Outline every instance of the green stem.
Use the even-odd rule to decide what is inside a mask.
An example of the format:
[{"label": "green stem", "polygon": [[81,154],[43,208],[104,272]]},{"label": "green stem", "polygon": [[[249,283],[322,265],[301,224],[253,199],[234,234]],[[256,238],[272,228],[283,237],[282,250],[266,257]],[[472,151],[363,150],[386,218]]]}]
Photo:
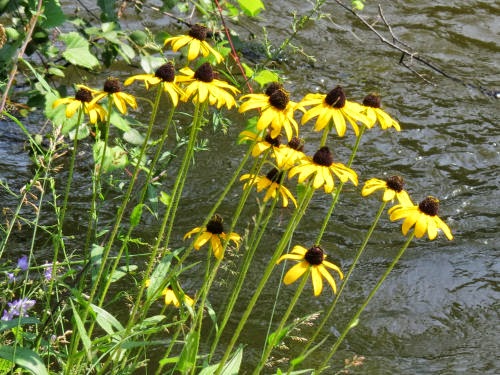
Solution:
[{"label": "green stem", "polygon": [[261,371],[265,364],[274,347],[278,344],[277,340],[281,338],[281,332],[287,321],[300,296],[301,295],[309,276],[311,272],[311,266],[303,276],[301,281],[293,297],[276,330],[272,339],[265,348],[264,352],[259,363],[253,373],[253,375],[257,375],[261,373]]},{"label": "green stem", "polygon": [[[323,221],[322,226],[318,235],[316,242],[316,244],[320,244],[325,231],[328,224],[338,201],[342,190],[345,183],[344,182],[340,182],[335,191],[335,193],[332,193],[332,202],[330,206],[329,210]],[[360,142],[366,128],[367,126],[363,125],[358,135],[349,160],[346,166],[349,168],[351,167],[360,144]]]},{"label": "green stem", "polygon": [[406,250],[414,237],[414,233],[413,231],[397,254],[389,266],[379,280],[370,293],[346,326],[327,356],[321,365],[316,373],[317,374],[321,373],[325,369],[327,364],[331,358],[336,352],[340,345],[343,341],[350,330],[356,326],[359,322],[359,318],[361,314],[365,309],[378,290]]}]

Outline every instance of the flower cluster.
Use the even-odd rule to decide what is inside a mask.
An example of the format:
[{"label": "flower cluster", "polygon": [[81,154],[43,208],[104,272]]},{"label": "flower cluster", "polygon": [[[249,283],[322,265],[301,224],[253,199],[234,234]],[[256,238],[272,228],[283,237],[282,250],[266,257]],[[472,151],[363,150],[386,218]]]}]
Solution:
[{"label": "flower cluster", "polygon": [[21,299],[12,301],[8,303],[8,310],[4,310],[1,320],[8,321],[12,320],[16,317],[22,317],[27,316],[27,311],[34,307],[36,301],[26,298]]}]

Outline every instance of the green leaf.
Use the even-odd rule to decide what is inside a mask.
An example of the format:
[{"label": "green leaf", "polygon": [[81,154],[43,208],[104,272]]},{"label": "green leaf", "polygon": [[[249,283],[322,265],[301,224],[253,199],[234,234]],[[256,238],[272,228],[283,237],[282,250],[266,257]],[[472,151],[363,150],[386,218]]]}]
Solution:
[{"label": "green leaf", "polygon": [[135,129],[131,129],[127,131],[126,131],[123,136],[124,140],[134,145],[142,145],[144,142],[145,138],[140,132]]},{"label": "green leaf", "polygon": [[[118,169],[122,169],[128,164],[128,160],[127,153],[124,149],[119,146],[108,147],[109,146],[105,148],[105,153],[103,163],[100,167],[101,167],[103,172],[106,173]],[[104,151],[104,141],[99,141],[94,144],[93,150],[94,158],[96,164],[100,164],[102,160],[102,155]]]},{"label": "green leaf", "polygon": [[44,13],[45,19],[39,24],[44,28],[51,28],[59,26],[63,24],[66,18],[61,8],[60,0],[44,0]]},{"label": "green leaf", "polygon": [[165,206],[169,206],[171,202],[171,195],[168,194],[162,191],[160,193],[160,202],[164,204]]},{"label": "green leaf", "polygon": [[81,319],[79,314],[74,305],[72,300],[70,298],[70,302],[73,312],[73,318],[75,322],[77,330],[79,334],[88,359],[92,359],[91,348],[91,341],[87,334],[87,332]]},{"label": "green leaf", "polygon": [[267,70],[262,70],[257,73],[253,78],[261,87],[261,88],[269,84],[269,83],[276,82],[279,80],[279,76],[275,73],[271,71]]},{"label": "green leaf", "polygon": [[59,38],[66,44],[66,49],[62,54],[65,59],[69,62],[74,65],[80,66],[91,69],[100,65],[96,57],[90,52],[89,47],[89,42],[76,32],[72,32],[65,34],[61,34]]},{"label": "green leaf", "polygon": [[[225,364],[222,370],[221,375],[238,375],[241,364],[243,353],[243,348],[240,346],[229,361]],[[198,375],[210,375],[215,373],[220,364],[214,364],[203,369]]]},{"label": "green leaf", "polygon": [[141,218],[144,205],[145,204],[139,204],[135,206],[130,216],[130,222],[132,227],[134,227],[138,225],[140,221]]},{"label": "green leaf", "polygon": [[147,299],[149,300],[156,295],[159,291],[159,289],[162,283],[167,276],[173,258],[178,252],[171,252],[164,256],[158,264],[152,274],[150,278],[150,282],[149,286],[147,290]]},{"label": "green leaf", "polygon": [[183,349],[180,355],[179,361],[176,366],[176,370],[185,373],[189,370],[192,369],[196,361],[196,357],[198,350],[200,336],[198,331],[188,332],[183,348]]},{"label": "green leaf", "polygon": [[24,317],[22,318],[16,318],[9,321],[0,320],[0,332],[16,327],[29,324],[38,324],[40,323],[39,319],[32,317]]},{"label": "green leaf", "polygon": [[36,352],[22,347],[5,346],[1,346],[0,349],[0,358],[5,359],[14,363],[21,367],[26,369],[37,375],[47,375],[49,374],[43,362]]},{"label": "green leaf", "polygon": [[100,7],[102,11],[101,18],[104,21],[113,21],[117,19],[117,16],[115,12],[115,1],[103,0],[98,0],[97,3],[99,7]]},{"label": "green leaf", "polygon": [[238,0],[238,3],[244,13],[248,16],[253,17],[259,14],[261,10],[265,9],[264,5],[261,0]]},{"label": "green leaf", "polygon": [[111,112],[110,120],[111,124],[124,132],[128,132],[131,128],[130,123],[126,118],[119,113],[115,111]]},{"label": "green leaf", "polygon": [[124,331],[124,327],[122,325],[115,317],[105,310],[93,304],[90,305],[96,315],[96,320],[100,327],[110,335],[112,335],[116,332]]},{"label": "green leaf", "polygon": [[93,244],[91,248],[91,260],[90,258],[91,263],[92,277],[92,282],[96,282],[96,280],[95,280],[98,275],[98,271],[101,265],[103,250],[104,252],[104,247],[101,246],[97,244]]},{"label": "green leaf", "polygon": [[126,265],[119,267],[112,273],[110,281],[113,283],[119,280],[130,273],[131,272],[137,270],[137,265]]}]

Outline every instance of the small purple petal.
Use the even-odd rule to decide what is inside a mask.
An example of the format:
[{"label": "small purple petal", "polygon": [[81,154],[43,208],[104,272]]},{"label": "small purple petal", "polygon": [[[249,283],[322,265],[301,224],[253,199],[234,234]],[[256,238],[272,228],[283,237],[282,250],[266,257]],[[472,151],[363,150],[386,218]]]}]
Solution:
[{"label": "small purple petal", "polygon": [[17,266],[17,268],[22,269],[20,270],[25,271],[27,270],[29,265],[28,262],[28,257],[25,255],[22,256],[22,257],[18,259]]}]

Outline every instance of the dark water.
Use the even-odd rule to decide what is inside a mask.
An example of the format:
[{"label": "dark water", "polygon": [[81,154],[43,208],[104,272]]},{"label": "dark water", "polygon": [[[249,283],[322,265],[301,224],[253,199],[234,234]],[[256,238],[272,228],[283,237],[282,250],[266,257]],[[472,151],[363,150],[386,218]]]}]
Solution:
[{"label": "dark water", "polygon": [[[366,357],[364,365],[353,372],[359,374],[494,374],[500,373],[499,300],[498,226],[499,220],[499,101],[481,91],[479,86],[492,90],[500,90],[500,20],[500,5],[492,1],[380,1],[387,20],[398,38],[411,46],[418,54],[461,82],[448,78],[407,57],[405,61],[430,83],[398,63],[402,54],[382,43],[375,35],[332,1],[322,9],[332,17],[308,23],[295,43],[303,47],[305,53],[317,57],[313,63],[299,54],[286,54],[278,66],[294,101],[309,92],[326,92],[338,84],[344,85],[349,99],[359,101],[368,93],[375,91],[382,95],[384,108],[401,123],[402,132],[372,130],[365,134],[353,166],[360,176],[360,185],[369,178],[402,174],[414,202],[432,194],[441,200],[440,215],[450,226],[456,239],[448,242],[442,235],[432,242],[425,239],[415,240],[360,319],[360,323],[349,335],[331,365],[338,370],[345,358],[357,354]],[[236,116],[228,136],[204,132],[210,139],[210,151],[200,154],[188,182],[178,221],[178,238],[203,219],[244,152],[244,148],[233,143],[240,129]],[[404,241],[398,223],[390,223],[384,216],[328,329],[332,336],[325,345],[325,352],[334,342],[334,335],[343,328]],[[360,199],[359,189],[348,186],[322,240],[330,259],[347,269],[378,207],[377,198]],[[21,136],[13,125],[4,123],[0,140],[0,178],[17,188],[26,183],[31,173],[30,161],[22,148]],[[290,10],[304,12],[310,5],[297,1],[272,1],[259,23],[246,21],[234,27],[244,39],[251,31],[260,36],[264,25],[272,42],[278,44],[290,33]],[[239,341],[247,345],[245,357],[249,366],[259,353],[280,276],[277,271],[251,319],[252,326]],[[261,248],[239,305],[243,311],[290,213],[281,211]],[[329,202],[319,193],[294,237],[294,244],[307,244],[314,239]],[[324,309],[333,298],[326,288],[321,298],[314,298],[309,286],[293,316],[297,317]],[[346,139],[330,138],[329,142],[338,160],[346,162],[354,138],[349,130]],[[224,270],[210,299],[215,308],[222,303],[233,276]],[[377,15],[377,3],[369,1],[363,14],[385,37],[390,37]],[[223,215],[231,216],[239,196],[239,186],[220,210]],[[83,205],[91,182],[85,183],[87,169],[83,167],[78,201]],[[280,295],[278,313],[284,310],[295,288],[285,286]],[[193,295],[202,279],[195,274],[182,285]],[[153,14],[144,24],[153,29],[170,22]],[[299,352],[300,344],[288,341],[290,349],[275,354],[290,358]],[[319,137],[307,124],[302,133],[313,146]],[[144,227],[143,238],[154,236],[156,223],[152,220]],[[323,350],[306,360],[307,367],[321,363]],[[245,213],[248,217],[256,211],[251,205]],[[246,225],[243,220],[237,231],[243,232]],[[307,337],[310,331],[304,328],[300,335]],[[73,219],[78,221],[77,210],[72,210]],[[200,252],[194,260],[205,259]],[[127,77],[129,71],[116,73]],[[2,191],[2,201],[9,201]]]}]

